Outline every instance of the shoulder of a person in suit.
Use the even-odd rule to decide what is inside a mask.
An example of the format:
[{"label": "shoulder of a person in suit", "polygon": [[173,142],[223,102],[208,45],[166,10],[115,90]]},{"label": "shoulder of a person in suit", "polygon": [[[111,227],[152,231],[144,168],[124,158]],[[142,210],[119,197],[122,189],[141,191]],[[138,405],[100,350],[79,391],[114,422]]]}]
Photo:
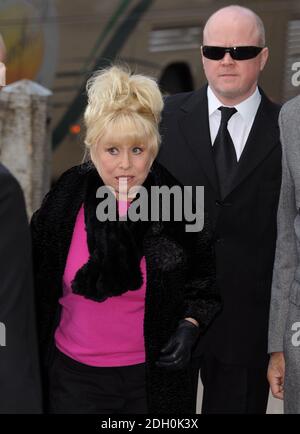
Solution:
[{"label": "shoulder of a person in suit", "polygon": [[290,119],[288,120],[294,119],[296,120],[298,125],[300,113],[300,94],[292,99],[284,103],[281,109],[280,114],[281,118],[286,119]]},{"label": "shoulder of a person in suit", "polygon": [[6,198],[18,197],[23,196],[23,192],[21,187],[18,181],[15,176],[11,173],[9,169],[1,163],[0,164],[0,200],[2,200]]},{"label": "shoulder of a person in suit", "polygon": [[18,182],[15,177],[11,172],[4,164],[0,163],[0,176],[1,180],[13,183],[18,183]]},{"label": "shoulder of a person in suit", "polygon": [[196,93],[200,91],[198,90],[194,91],[186,92],[165,96],[164,99],[164,105],[165,103],[164,109],[169,109],[176,108],[184,103],[192,96]]},{"label": "shoulder of a person in suit", "polygon": [[153,163],[151,170],[153,174],[158,186],[165,186],[169,187],[178,186],[183,189],[183,186],[160,162],[156,159]]}]

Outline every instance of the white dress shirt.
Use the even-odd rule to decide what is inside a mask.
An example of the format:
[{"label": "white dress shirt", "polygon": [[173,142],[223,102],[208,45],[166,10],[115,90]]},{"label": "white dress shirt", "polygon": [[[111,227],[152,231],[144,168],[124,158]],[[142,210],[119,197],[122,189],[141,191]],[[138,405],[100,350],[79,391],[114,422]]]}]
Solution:
[{"label": "white dress shirt", "polygon": [[[239,160],[245,146],[259,106],[261,101],[261,96],[257,87],[255,92],[245,100],[234,106],[236,108],[237,112],[233,114],[228,123],[228,129],[234,145],[237,157],[237,160]],[[213,144],[218,132],[221,120],[221,112],[217,109],[221,106],[224,106],[215,95],[209,85],[207,91],[208,103],[209,125],[212,145]]]}]

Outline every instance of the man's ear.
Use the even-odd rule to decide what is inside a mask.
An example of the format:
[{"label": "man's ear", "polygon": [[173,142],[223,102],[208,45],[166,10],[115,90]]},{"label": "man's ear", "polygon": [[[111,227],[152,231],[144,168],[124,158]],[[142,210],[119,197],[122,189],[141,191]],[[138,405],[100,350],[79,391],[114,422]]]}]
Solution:
[{"label": "man's ear", "polygon": [[260,55],[261,60],[260,61],[260,70],[262,71],[264,68],[267,62],[269,55],[269,51],[268,47],[264,47]]},{"label": "man's ear", "polygon": [[202,64],[203,66],[203,59],[204,61],[203,56],[204,58],[202,51],[202,46],[201,44],[200,51],[200,55]]}]

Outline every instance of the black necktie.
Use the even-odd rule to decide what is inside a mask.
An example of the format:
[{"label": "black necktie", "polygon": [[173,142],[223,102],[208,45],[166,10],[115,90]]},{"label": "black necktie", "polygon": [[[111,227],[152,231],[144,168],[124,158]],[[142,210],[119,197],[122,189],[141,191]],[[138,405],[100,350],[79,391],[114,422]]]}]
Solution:
[{"label": "black necktie", "polygon": [[224,198],[229,191],[233,177],[237,168],[237,164],[238,164],[235,150],[234,145],[227,127],[228,122],[232,115],[237,111],[234,107],[232,108],[222,106],[218,108],[221,112],[221,121],[220,125],[213,147],[213,151],[217,172],[219,182],[219,186],[222,199]]}]

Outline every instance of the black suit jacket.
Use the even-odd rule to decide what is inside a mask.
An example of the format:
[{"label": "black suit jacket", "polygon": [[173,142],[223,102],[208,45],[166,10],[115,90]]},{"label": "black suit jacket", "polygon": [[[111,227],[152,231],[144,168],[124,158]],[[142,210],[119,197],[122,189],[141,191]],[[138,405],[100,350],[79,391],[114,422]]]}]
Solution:
[{"label": "black suit jacket", "polygon": [[276,217],[281,179],[281,149],[279,137],[279,129],[277,121],[280,107],[272,103],[261,90],[262,99],[245,147],[238,164],[238,170],[231,189],[222,202],[220,198],[210,136],[208,116],[207,86],[197,91],[167,97],[163,115],[161,130],[163,140],[158,160],[184,185],[204,186],[205,206],[214,230],[217,276],[217,281],[224,303],[222,311],[200,342],[194,355],[198,355],[205,351],[213,352],[222,362],[253,366],[266,362],[267,354],[267,335],[270,295],[276,236]]},{"label": "black suit jacket", "polygon": [[0,163],[0,324],[0,413],[41,413],[41,404],[40,381],[38,362],[34,310],[30,236],[22,190],[13,176]]}]

